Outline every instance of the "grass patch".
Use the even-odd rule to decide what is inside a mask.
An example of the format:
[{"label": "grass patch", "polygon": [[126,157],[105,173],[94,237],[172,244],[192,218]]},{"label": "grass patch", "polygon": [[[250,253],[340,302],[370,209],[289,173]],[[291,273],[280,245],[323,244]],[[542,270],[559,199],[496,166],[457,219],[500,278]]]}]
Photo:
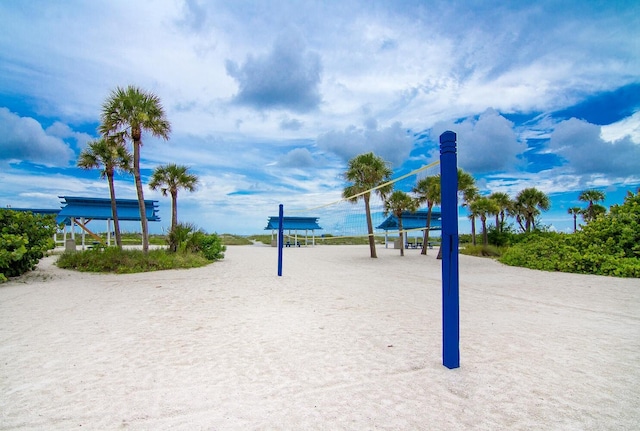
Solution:
[{"label": "grass patch", "polygon": [[502,249],[493,245],[486,245],[488,246],[481,245],[477,245],[467,244],[462,248],[460,250],[460,254],[482,257],[500,257],[503,253]]},{"label": "grass patch", "polygon": [[237,235],[225,233],[220,235],[219,236],[225,246],[236,245],[251,245],[252,241],[246,237]]},{"label": "grass patch", "polygon": [[65,252],[57,259],[56,266],[65,269],[71,269],[84,272],[115,273],[119,274],[144,272],[173,269],[181,269],[201,267],[212,262],[198,253],[171,253],[163,249],[149,250],[148,255],[139,250],[120,250],[115,247],[108,247],[103,249],[90,250],[79,252]]}]

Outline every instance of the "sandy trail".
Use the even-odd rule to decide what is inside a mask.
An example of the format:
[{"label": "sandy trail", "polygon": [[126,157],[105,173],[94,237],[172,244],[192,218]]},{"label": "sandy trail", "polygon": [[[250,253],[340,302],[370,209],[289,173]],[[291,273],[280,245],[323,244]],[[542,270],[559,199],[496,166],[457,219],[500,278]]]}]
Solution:
[{"label": "sandy trail", "polygon": [[441,288],[440,261],[410,249],[402,259],[396,250],[378,248],[379,259],[369,259],[367,246],[322,246],[285,249],[284,276],[276,277],[276,248],[257,246],[230,247],[224,260],[204,268],[129,275],[94,275],[61,270],[51,264],[54,258],[45,258],[34,273],[0,286],[0,430],[40,429],[331,430],[416,429],[435,430],[636,430],[640,421],[640,280],[541,272],[504,266],[491,260],[461,256],[461,368],[452,371],[441,365]]}]

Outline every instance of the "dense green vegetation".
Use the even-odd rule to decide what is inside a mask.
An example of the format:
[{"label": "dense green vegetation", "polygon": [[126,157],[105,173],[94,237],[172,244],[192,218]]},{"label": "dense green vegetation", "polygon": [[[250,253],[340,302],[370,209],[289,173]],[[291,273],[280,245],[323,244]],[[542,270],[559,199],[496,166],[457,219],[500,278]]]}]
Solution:
[{"label": "dense green vegetation", "polygon": [[53,236],[56,230],[55,216],[51,215],[44,216],[25,212],[12,211],[2,209],[0,213],[0,282],[6,281],[8,277],[15,277],[33,269],[46,252],[54,248]]},{"label": "dense green vegetation", "polygon": [[215,234],[207,234],[188,225],[179,224],[166,239],[170,246],[166,249],[156,249],[145,253],[140,250],[120,249],[116,247],[94,247],[93,249],[81,252],[66,252],[57,260],[57,265],[62,268],[82,271],[99,272],[130,273],[171,269],[199,267],[223,258],[226,247],[219,236]]},{"label": "dense green vegetation", "polygon": [[172,269],[191,268],[204,266],[212,262],[199,253],[171,253],[164,249],[154,249],[145,254],[142,250],[120,249],[113,247],[107,247],[78,252],[65,252],[59,258],[56,264],[61,268],[89,272],[133,273]]},{"label": "dense green vegetation", "polygon": [[606,275],[625,277],[640,277],[640,190],[634,194],[629,192],[623,204],[612,206],[609,213],[598,215],[580,230],[572,234],[564,234],[549,232],[539,232],[523,236],[500,257],[500,261],[506,264],[544,270]]}]

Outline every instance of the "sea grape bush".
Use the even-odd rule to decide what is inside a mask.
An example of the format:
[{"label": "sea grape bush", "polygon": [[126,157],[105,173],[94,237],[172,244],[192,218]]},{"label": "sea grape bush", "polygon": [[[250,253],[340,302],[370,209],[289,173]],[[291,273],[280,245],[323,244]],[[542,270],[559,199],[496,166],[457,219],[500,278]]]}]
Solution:
[{"label": "sea grape bush", "polygon": [[47,251],[56,247],[53,238],[57,228],[54,215],[40,215],[29,212],[22,212],[3,209],[0,212],[0,282],[4,282],[10,277],[18,276],[30,270],[34,269],[39,260],[44,256]]},{"label": "sea grape bush", "polygon": [[179,223],[175,228],[170,231],[167,240],[169,246],[169,250],[173,252],[182,252],[201,253],[207,260],[212,261],[223,259],[226,248],[221,238],[216,234],[208,234],[190,223]]},{"label": "sea grape bush", "polygon": [[623,204],[612,206],[609,213],[600,216],[587,224],[579,231],[573,234],[563,234],[550,232],[529,234],[523,241],[511,246],[499,260],[506,264],[544,270],[628,277],[640,277],[640,190],[635,193],[629,192]]}]

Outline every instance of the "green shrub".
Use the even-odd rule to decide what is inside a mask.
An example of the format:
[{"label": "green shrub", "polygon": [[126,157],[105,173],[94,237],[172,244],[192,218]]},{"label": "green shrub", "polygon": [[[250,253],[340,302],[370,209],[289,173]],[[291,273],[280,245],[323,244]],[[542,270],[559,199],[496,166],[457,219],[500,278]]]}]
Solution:
[{"label": "green shrub", "polygon": [[66,252],[61,255],[56,263],[58,267],[86,272],[117,273],[133,273],[173,269],[201,267],[210,263],[202,254],[182,253],[173,253],[163,249],[150,250],[147,254],[140,250],[119,249],[115,246],[102,249],[89,250],[81,252]]},{"label": "green shrub", "polygon": [[514,241],[514,237],[518,235],[513,231],[513,227],[511,225],[507,225],[503,223],[502,231],[498,231],[495,226],[489,226],[487,232],[488,240],[489,244],[499,247],[503,247],[508,246]]},{"label": "green shrub", "polygon": [[205,258],[211,261],[219,260],[224,258],[224,251],[226,251],[226,246],[222,242],[221,238],[215,234],[206,234],[202,233],[198,235],[194,235],[197,245],[197,251],[201,252]]},{"label": "green shrub", "polygon": [[548,232],[535,233],[518,236],[511,247],[503,255],[499,260],[505,264],[536,269],[628,277],[640,277],[640,190],[634,194],[629,192],[623,204],[612,206],[610,212],[588,223],[582,230],[570,235]]},{"label": "green shrub", "polygon": [[224,258],[224,251],[226,251],[226,247],[223,243],[221,238],[216,234],[208,234],[189,223],[184,224],[180,223],[169,233],[167,241],[169,245],[169,250],[173,252],[192,253],[201,253],[207,260],[212,261],[219,260]]},{"label": "green shrub", "polygon": [[563,234],[548,232],[546,233],[533,233],[526,235],[521,238],[519,243],[512,246],[503,253],[499,260],[508,265],[525,267],[533,269],[552,271],[562,271],[575,272],[570,270],[578,250],[569,243],[568,236]]},{"label": "green shrub", "polygon": [[29,212],[22,212],[3,209],[0,212],[0,282],[6,281],[8,277],[15,277],[33,269],[48,250],[54,249],[55,245],[53,238],[57,228],[54,215],[40,215]]},{"label": "green shrub", "polygon": [[485,245],[476,245],[466,244],[460,251],[461,254],[474,256],[489,257],[497,257],[501,256],[502,252],[498,247],[491,245],[483,246]]}]

